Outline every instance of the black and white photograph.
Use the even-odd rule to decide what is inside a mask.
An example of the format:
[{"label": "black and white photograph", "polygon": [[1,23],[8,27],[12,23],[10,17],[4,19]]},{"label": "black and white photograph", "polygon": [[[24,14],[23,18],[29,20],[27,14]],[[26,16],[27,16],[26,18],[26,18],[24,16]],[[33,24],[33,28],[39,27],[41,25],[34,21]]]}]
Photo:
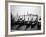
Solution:
[{"label": "black and white photograph", "polygon": [[43,33],[43,24],[44,26],[43,21],[43,11],[44,13],[43,8],[43,4],[34,4],[22,3],[8,3],[8,32],[10,35],[13,34],[27,34],[31,33],[29,34],[36,33]]},{"label": "black and white photograph", "polygon": [[[14,30],[15,31],[16,30],[20,31],[18,30],[25,30],[23,31],[28,30],[41,30],[41,15],[40,10],[41,12],[41,7],[39,6],[23,6],[17,5],[19,6],[15,5],[12,5],[11,8],[11,31]],[[39,20],[39,21],[38,22],[38,20]]]}]

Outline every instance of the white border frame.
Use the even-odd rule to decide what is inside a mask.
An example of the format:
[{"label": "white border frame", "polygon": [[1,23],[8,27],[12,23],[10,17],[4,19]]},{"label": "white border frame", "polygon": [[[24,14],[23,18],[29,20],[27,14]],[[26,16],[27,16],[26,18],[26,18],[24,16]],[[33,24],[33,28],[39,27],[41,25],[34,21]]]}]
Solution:
[{"label": "white border frame", "polygon": [[[43,5],[41,4],[32,4],[20,3],[15,3],[9,2],[8,5],[8,35],[13,35],[24,34],[32,34],[39,33],[43,33],[43,24],[44,26],[43,21],[43,14],[44,10],[43,9]],[[11,32],[11,26],[10,22],[11,24],[10,15],[10,5],[24,5],[35,6],[41,6],[41,19],[42,17],[41,22],[41,30],[31,31],[17,31]]]}]

